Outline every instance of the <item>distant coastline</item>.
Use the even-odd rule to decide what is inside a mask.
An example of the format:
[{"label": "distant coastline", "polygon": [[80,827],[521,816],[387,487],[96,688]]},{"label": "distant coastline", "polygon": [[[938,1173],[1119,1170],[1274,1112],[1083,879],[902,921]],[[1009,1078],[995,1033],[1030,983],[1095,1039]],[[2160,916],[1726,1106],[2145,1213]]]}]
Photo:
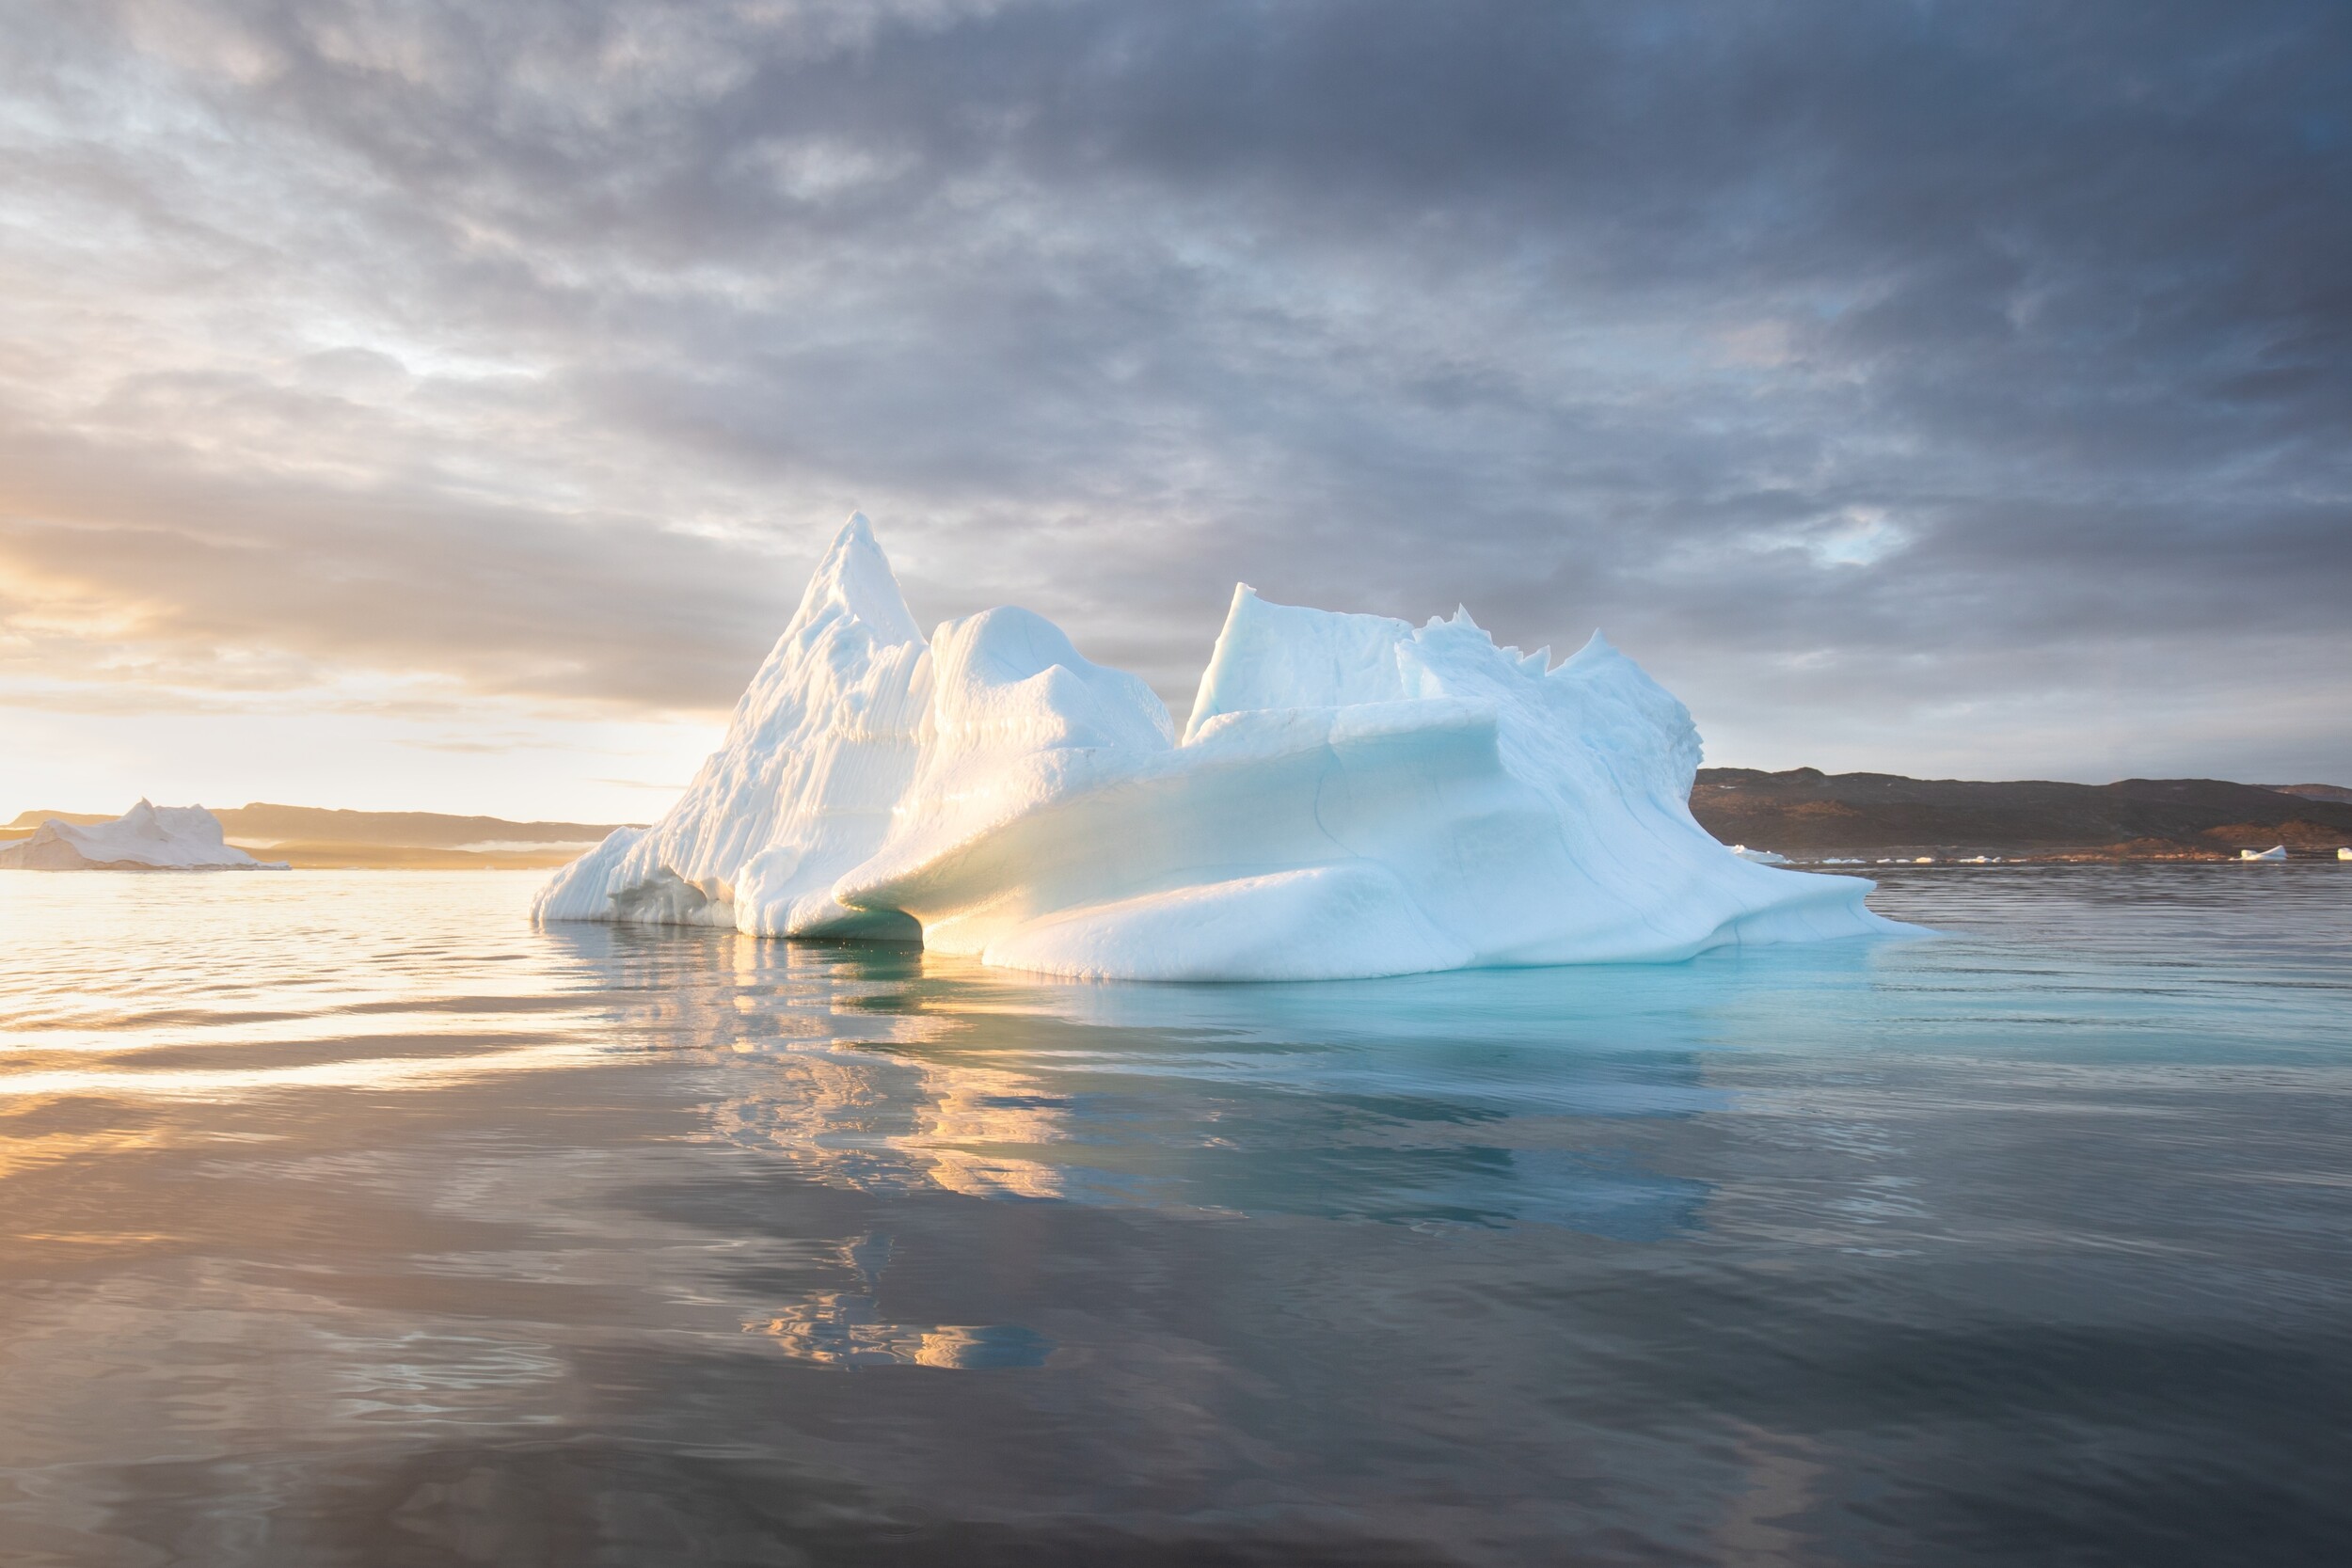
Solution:
[{"label": "distant coastline", "polygon": [[[622,824],[507,820],[492,816],[411,812],[360,812],[258,802],[215,812],[230,845],[300,869],[548,869],[569,863]],[[0,831],[0,842],[27,838],[51,817],[83,826],[110,819],[115,814],[27,810]]]},{"label": "distant coastline", "polygon": [[1878,773],[1826,774],[1809,768],[1773,773],[1736,768],[1701,769],[1691,800],[1693,815],[1716,837],[1806,861],[1839,859],[1965,860],[1979,856],[2055,862],[2137,861],[2234,862],[2242,850],[2284,846],[2292,858],[2334,858],[2336,847],[2352,844],[2352,790],[2330,784],[2256,785],[2212,780],[2129,780],[2100,785],[2042,781],[1921,780]]},{"label": "distant coastline", "polygon": [[[2040,781],[1923,780],[1880,773],[1826,774],[1809,768],[1775,772],[1717,767],[1700,770],[1691,801],[1693,815],[1716,838],[1816,863],[1825,860],[1963,860],[2220,862],[2282,843],[2293,858],[2333,859],[2336,847],[2352,844],[2352,787],[2323,784],[2256,785],[2212,780],[2127,780],[2102,785]],[[215,812],[231,845],[307,869],[548,869],[568,863],[623,824],[512,820],[484,816],[354,811],[255,803]],[[0,831],[0,842],[25,838],[53,816],[78,824],[107,820],[113,814],[28,810]]]}]

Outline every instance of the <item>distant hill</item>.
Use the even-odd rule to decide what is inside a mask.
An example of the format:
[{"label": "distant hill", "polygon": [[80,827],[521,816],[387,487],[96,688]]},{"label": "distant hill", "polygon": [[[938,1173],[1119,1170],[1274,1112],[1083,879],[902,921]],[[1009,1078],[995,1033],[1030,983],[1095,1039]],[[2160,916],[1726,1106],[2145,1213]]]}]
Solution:
[{"label": "distant hill", "polygon": [[[518,822],[490,816],[352,811],[258,803],[215,811],[230,842],[303,868],[353,867],[421,869],[546,867],[564,863],[609,834],[616,825],[539,821]],[[53,816],[79,825],[111,820],[115,815],[28,810],[19,815],[0,837],[24,837]]]},{"label": "distant hill", "polygon": [[[519,822],[485,816],[460,816],[416,812],[368,812],[256,803],[238,808],[214,808],[229,837],[280,837],[324,843],[357,843],[430,847],[454,847],[485,842],[569,843],[599,841],[619,825],[547,821]],[[55,816],[79,825],[109,820],[118,814],[87,814],[49,811],[25,811],[8,826],[29,830]]]},{"label": "distant hill", "polygon": [[[1887,774],[1701,769],[1691,800],[1693,816],[1719,839],[1801,857],[1984,854],[2045,858],[2225,859],[2283,842],[2292,852],[2328,854],[2352,843],[2352,788],[2323,784],[2262,786],[2210,780],[2130,780],[2101,785],[2039,781],[1995,782],[1914,779]],[[564,864],[616,826],[420,813],[374,813],[255,803],[215,812],[230,843],[300,867],[449,868],[544,867]],[[78,824],[110,820],[113,815],[27,811],[0,832],[0,838],[22,838],[53,816]]]},{"label": "distant hill", "polygon": [[417,847],[459,848],[485,844],[592,844],[603,840],[617,825],[549,821],[512,821],[492,816],[412,813],[363,812],[256,803],[216,812],[229,837],[279,839],[322,844],[358,844]]},{"label": "distant hill", "polygon": [[2039,781],[1999,782],[1924,780],[1873,773],[1829,775],[1809,768],[1775,773],[1734,768],[1702,769],[1691,799],[1693,815],[1718,838],[1788,854],[2023,855],[2055,858],[2220,859],[2282,843],[2292,851],[2328,853],[2352,843],[2352,791],[2343,800],[2309,793],[2336,786],[2295,786],[2292,791],[2211,780],[2129,780],[2100,785]]},{"label": "distant hill", "polygon": [[2297,796],[2306,799],[2352,804],[2352,787],[2322,784],[2277,784],[2261,786],[2279,792]]}]

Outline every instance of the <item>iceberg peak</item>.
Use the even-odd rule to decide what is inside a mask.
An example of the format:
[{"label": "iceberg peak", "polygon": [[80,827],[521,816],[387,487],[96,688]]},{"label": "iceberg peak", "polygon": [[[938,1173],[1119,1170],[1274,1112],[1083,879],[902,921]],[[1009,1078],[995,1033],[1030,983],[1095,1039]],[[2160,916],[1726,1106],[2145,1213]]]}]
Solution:
[{"label": "iceberg peak", "polygon": [[926,644],[865,517],[854,515],[834,538],[788,628],[747,689],[723,745],[660,824],[617,833],[543,889],[537,917],[730,926],[757,935],[904,938],[999,966],[1077,976],[1161,980],[1329,979],[1480,966],[1677,959],[1714,946],[1893,930],[1862,905],[1867,880],[1780,871],[1727,854],[1687,810],[1701,745],[1686,708],[1597,634],[1562,665],[1498,646],[1464,609],[1424,624],[1276,604],[1237,583],[1180,740],[1164,704],[1138,676],[1091,663],[1043,616],[1007,607],[943,624]]},{"label": "iceberg peak", "polygon": [[809,581],[786,636],[803,631],[832,611],[863,622],[883,642],[922,642],[922,636],[893,571],[872,532],[871,525],[862,512],[853,512],[834,535]]}]

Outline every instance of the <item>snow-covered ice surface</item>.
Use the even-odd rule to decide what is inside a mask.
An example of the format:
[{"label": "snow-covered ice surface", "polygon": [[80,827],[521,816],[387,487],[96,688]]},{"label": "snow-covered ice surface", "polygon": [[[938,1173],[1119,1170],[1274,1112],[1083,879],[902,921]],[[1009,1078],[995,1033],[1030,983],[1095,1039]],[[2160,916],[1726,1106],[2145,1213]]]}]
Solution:
[{"label": "snow-covered ice surface", "polygon": [[142,799],[130,812],[111,821],[83,826],[53,818],[43,823],[28,839],[0,846],[0,869],[57,870],[115,869],[286,869],[284,863],[262,863],[244,850],[226,845],[220,821],[202,806],[157,807]]},{"label": "snow-covered ice surface", "polygon": [[1284,980],[1366,977],[1470,967],[1678,959],[1718,945],[1838,937],[1900,929],[1864,907],[1867,880],[1782,871],[1743,860],[1705,833],[1686,807],[1701,745],[1684,706],[1598,636],[1563,664],[1499,646],[1463,612],[1425,625],[1277,605],[1240,586],[1180,739],[1167,707],[1139,677],[1089,663],[1049,621],[1009,607],[943,625],[926,644],[863,515],[837,535],[789,625],[738,706],[725,739],[675,808],[650,830],[624,830],[555,877],[534,903],[537,918],[728,926],[765,936],[898,936],[998,966],[1075,976],[1173,980]]}]

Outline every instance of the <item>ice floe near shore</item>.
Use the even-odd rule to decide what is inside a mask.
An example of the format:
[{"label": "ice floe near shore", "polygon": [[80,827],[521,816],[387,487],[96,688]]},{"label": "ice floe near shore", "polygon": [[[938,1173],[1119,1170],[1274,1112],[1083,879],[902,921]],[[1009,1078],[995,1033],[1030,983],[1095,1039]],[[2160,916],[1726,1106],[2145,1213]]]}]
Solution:
[{"label": "ice floe near shore", "polygon": [[0,869],[54,870],[185,870],[286,869],[285,863],[262,863],[246,851],[225,844],[220,821],[202,806],[157,807],[143,800],[122,816],[106,822],[80,826],[52,817],[24,840],[0,846]]},{"label": "ice floe near shore", "polygon": [[1725,943],[1805,940],[1897,929],[1864,907],[1867,880],[1780,871],[1743,860],[1704,832],[1686,807],[1700,745],[1684,707],[1598,636],[1562,665],[1498,646],[1463,612],[1424,625],[1272,604],[1239,587],[1182,736],[1144,681],[1086,660],[1050,621],[1006,608],[943,625],[926,643],[863,516],[845,526],[734,716],[726,738],[671,812],[650,830],[623,830],[553,879],[535,902],[537,918],[723,926],[762,935],[901,937],[1001,966],[1069,975],[1171,980],[1325,979],[1483,966],[1680,958]]}]

